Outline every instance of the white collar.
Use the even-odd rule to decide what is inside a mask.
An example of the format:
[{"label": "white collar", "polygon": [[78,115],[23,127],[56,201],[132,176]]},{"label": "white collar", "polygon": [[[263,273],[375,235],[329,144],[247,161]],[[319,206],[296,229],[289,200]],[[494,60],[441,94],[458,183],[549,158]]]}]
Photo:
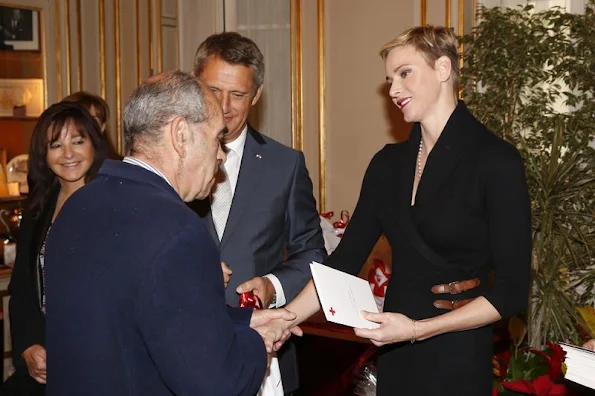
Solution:
[{"label": "white collar", "polygon": [[171,183],[163,173],[153,166],[146,162],[135,157],[131,156],[125,156],[122,161],[122,162],[138,166],[143,168],[154,173],[162,178],[173,188],[173,186]]},{"label": "white collar", "polygon": [[238,158],[242,158],[244,148],[247,136],[247,133],[248,125],[246,124],[241,133],[236,139],[231,142],[225,144],[225,147],[230,150],[234,151],[235,154],[237,154]]}]

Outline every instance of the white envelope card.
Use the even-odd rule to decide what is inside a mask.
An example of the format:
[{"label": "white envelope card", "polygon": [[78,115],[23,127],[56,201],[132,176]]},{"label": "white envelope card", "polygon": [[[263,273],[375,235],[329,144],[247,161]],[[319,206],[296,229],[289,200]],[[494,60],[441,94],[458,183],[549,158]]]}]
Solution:
[{"label": "white envelope card", "polygon": [[377,323],[371,322],[363,318],[360,312],[363,310],[370,312],[378,313],[378,309],[371,290],[368,281],[360,278],[329,267],[319,263],[312,262],[310,266],[314,282],[323,311],[328,321],[345,325],[352,327],[372,329],[380,327]]}]

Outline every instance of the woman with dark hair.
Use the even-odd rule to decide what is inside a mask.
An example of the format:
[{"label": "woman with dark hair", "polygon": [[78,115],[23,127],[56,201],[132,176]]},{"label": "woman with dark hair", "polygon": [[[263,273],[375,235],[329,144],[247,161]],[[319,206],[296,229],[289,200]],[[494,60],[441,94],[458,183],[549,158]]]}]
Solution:
[{"label": "woman with dark hair", "polygon": [[51,106],[42,114],[33,132],[29,151],[28,178],[30,192],[21,224],[16,260],[9,288],[11,296],[9,304],[13,362],[16,372],[2,388],[2,395],[44,395],[47,376],[45,342],[45,289],[44,262],[45,240],[52,224],[66,200],[96,174],[106,155],[99,125],[84,107],[76,103],[61,102]]},{"label": "woman with dark hair", "polygon": [[78,103],[85,107],[100,126],[102,136],[106,146],[107,152],[107,157],[111,159],[121,160],[122,156],[118,154],[112,143],[108,133],[106,133],[107,122],[109,118],[109,107],[106,101],[101,97],[86,91],[79,91],[69,95],[62,100],[64,102],[73,102]]}]

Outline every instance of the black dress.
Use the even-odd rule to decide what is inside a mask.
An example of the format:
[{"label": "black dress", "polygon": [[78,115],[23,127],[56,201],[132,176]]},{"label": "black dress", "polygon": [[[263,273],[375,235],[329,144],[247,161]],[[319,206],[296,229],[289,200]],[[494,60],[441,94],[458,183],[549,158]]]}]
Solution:
[{"label": "black dress", "polygon": [[[524,311],[528,297],[531,249],[530,204],[521,157],[516,149],[491,133],[470,114],[460,101],[428,158],[417,192],[415,206],[410,206],[416,159],[420,138],[420,126],[414,125],[409,141],[385,146],[372,160],[365,176],[358,204],[340,245],[327,261],[328,265],[353,274],[357,274],[380,235],[385,233],[392,249],[393,272],[388,286],[384,309],[388,312],[399,312],[417,320],[433,317],[448,312],[432,306],[435,299],[464,299],[484,295],[503,317]],[[380,348],[377,395],[479,396],[491,394],[492,372],[492,326],[486,326],[478,329],[444,334],[412,344],[408,342],[388,345]],[[431,292],[431,286],[476,277],[482,281],[479,287],[457,295],[436,295]],[[488,288],[488,274],[492,268],[494,272],[493,284]]]}]

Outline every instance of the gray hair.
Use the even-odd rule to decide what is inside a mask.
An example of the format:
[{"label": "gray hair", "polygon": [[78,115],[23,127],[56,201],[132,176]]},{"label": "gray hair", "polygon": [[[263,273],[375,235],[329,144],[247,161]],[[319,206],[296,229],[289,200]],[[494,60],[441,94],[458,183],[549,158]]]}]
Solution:
[{"label": "gray hair", "polygon": [[158,143],[162,137],[161,129],[177,116],[183,117],[190,123],[200,123],[209,119],[212,112],[206,101],[202,86],[192,75],[179,71],[159,73],[144,81],[130,96],[126,104],[123,115],[124,139],[127,153],[134,153]]},{"label": "gray hair", "polygon": [[232,65],[240,65],[250,67],[252,71],[255,90],[259,88],[264,82],[265,69],[264,58],[260,50],[254,41],[235,32],[224,32],[209,36],[199,47],[195,55],[194,64],[194,72],[195,76],[199,77],[207,61],[210,56],[218,57],[225,62]]}]

